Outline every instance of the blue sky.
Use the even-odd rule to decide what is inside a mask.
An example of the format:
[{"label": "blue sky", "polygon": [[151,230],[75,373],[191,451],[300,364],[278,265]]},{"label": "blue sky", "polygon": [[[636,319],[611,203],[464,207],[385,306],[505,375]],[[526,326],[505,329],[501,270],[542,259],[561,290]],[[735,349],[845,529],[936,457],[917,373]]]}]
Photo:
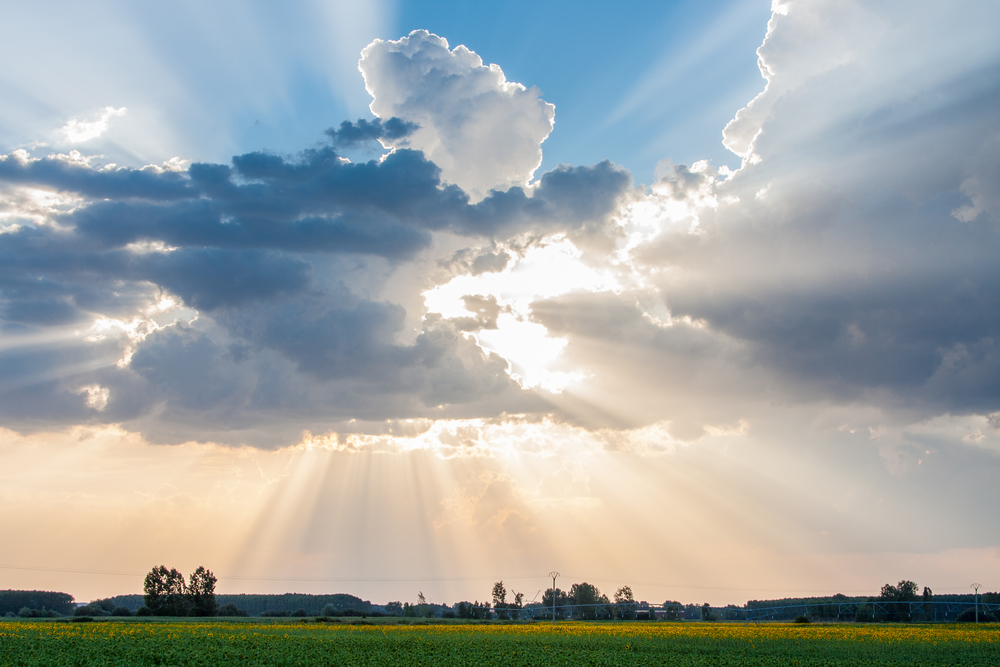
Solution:
[{"label": "blue sky", "polygon": [[557,130],[546,141],[543,171],[562,163],[588,165],[608,158],[631,169],[639,181],[650,182],[656,163],[665,158],[687,163],[706,158],[736,168],[740,160],[721,146],[721,128],[744,103],[764,87],[754,52],[762,39],[770,8],[761,1],[606,3],[494,3],[489,8],[457,2],[367,3],[362,9],[346,3],[299,3],[279,8],[267,2],[233,5],[100,3],[85,8],[64,2],[9,7],[18,29],[1,48],[6,61],[22,65],[0,78],[5,100],[0,139],[8,150],[24,145],[26,136],[37,142],[63,117],[83,117],[106,105],[129,107],[133,119],[161,123],[177,142],[144,140],[145,147],[108,146],[108,154],[123,164],[162,161],[181,149],[190,159],[223,161],[234,154],[255,150],[294,152],[320,139],[322,131],[346,118],[369,117],[367,94],[350,59],[374,38],[393,39],[420,27],[445,37],[453,47],[464,43],[487,62],[500,64],[509,80],[540,88],[546,100],[556,105]]},{"label": "blue sky", "polygon": [[213,568],[224,591],[345,590],[377,601],[483,599],[498,578],[539,589],[552,568],[609,592],[630,584],[640,599],[724,602],[807,593],[876,594],[882,584],[908,578],[941,592],[963,592],[971,579],[1000,589],[1000,543],[993,527],[1000,466],[1000,77],[999,6],[988,1],[755,0],[742,2],[465,4],[459,3],[5,3],[0,78],[0,533],[0,587],[70,590],[82,598],[135,591],[150,565]]},{"label": "blue sky", "polygon": [[721,129],[736,110],[764,88],[755,57],[770,12],[766,3],[739,1],[704,2],[549,3],[511,2],[492,4],[489,10],[463,2],[404,3],[397,24],[400,35],[422,27],[447,37],[451,45],[466,44],[487,61],[501,64],[508,79],[540,87],[546,100],[556,105],[556,129],[546,142],[543,171],[560,163],[589,165],[607,158],[630,168],[639,181],[650,181],[656,162],[667,157],[685,163],[707,158],[717,165],[739,166],[739,159],[721,146]]}]

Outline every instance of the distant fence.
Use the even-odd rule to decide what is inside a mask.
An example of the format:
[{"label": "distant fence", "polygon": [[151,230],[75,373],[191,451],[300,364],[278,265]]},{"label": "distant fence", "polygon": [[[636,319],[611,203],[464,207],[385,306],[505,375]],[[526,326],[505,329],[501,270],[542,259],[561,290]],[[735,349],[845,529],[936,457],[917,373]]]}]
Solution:
[{"label": "distant fence", "polygon": [[[874,599],[862,601],[799,604],[750,608],[746,607],[676,606],[672,608],[652,606],[646,609],[627,603],[588,604],[580,605],[555,605],[555,616],[561,619],[592,619],[603,620],[626,619],[648,619],[652,612],[658,619],[668,615],[679,620],[700,620],[704,619],[753,622],[777,620],[792,620],[799,616],[817,620],[864,621],[874,622],[896,621],[954,622],[962,612],[976,609],[976,603],[968,601],[921,601],[903,602]],[[514,619],[552,619],[553,607],[533,606],[519,609],[509,608],[492,609],[494,613]],[[979,616],[987,614],[1000,615],[1000,604],[978,602]]]},{"label": "distant fence", "polygon": [[[883,621],[888,620],[946,622],[955,621],[959,615],[968,610],[976,610],[976,603],[969,601],[891,601],[874,599],[867,601],[822,603],[750,608],[740,610],[729,608],[719,608],[719,613],[742,612],[743,617],[731,619],[752,621],[767,620],[785,620],[800,615],[811,618],[826,619],[870,621]],[[979,602],[978,607],[980,614],[992,613],[1000,611],[1000,604]]]}]

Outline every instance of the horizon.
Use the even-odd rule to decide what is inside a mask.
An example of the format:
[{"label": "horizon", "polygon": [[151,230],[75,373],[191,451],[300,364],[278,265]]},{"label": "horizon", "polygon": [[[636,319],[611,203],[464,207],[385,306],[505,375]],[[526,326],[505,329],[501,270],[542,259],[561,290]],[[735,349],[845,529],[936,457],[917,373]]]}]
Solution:
[{"label": "horizon", "polygon": [[641,601],[779,599],[810,591],[875,596],[882,585],[906,578],[943,594],[1000,589],[1000,540],[991,511],[1000,499],[1000,64],[1000,4],[971,0],[949,4],[817,0],[636,3],[499,2],[473,10],[458,2],[324,2],[133,6],[110,0],[89,7],[10,6],[0,85],[0,527],[0,588],[63,591],[93,600],[115,596],[126,578],[155,564],[218,571],[220,595],[256,586],[264,595],[293,583],[314,595],[347,581],[366,600],[466,600],[500,580],[546,590],[554,567],[609,594],[627,584]]}]

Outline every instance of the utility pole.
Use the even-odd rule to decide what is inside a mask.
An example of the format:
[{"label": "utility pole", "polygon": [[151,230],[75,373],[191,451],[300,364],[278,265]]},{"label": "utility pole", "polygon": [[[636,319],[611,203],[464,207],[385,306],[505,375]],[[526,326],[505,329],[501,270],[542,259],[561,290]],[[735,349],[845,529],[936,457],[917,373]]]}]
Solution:
[{"label": "utility pole", "polygon": [[975,593],[976,613],[976,622],[978,625],[978,590],[982,585],[978,583],[974,583],[969,586],[974,589]]},{"label": "utility pole", "polygon": [[556,618],[556,614],[555,610],[556,606],[556,580],[560,573],[556,571],[553,571],[548,574],[553,579],[552,592],[552,603],[553,623],[555,623]]}]

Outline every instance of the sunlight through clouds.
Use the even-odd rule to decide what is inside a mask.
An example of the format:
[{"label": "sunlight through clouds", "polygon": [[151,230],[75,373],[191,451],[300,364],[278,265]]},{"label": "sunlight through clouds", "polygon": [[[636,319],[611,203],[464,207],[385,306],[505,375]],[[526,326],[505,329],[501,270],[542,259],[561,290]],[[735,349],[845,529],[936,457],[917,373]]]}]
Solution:
[{"label": "sunlight through clouds", "polygon": [[[432,8],[316,2],[282,11],[264,4],[103,9],[82,50],[70,19],[54,20],[51,54],[38,46],[27,68],[0,74],[0,111],[17,131],[0,133],[0,497],[0,563],[61,565],[69,543],[82,569],[210,564],[230,590],[345,587],[382,602],[406,595],[395,575],[437,600],[484,597],[474,579],[560,571],[611,586],[632,584],[651,600],[680,596],[672,582],[731,603],[735,591],[851,586],[875,592],[886,576],[943,577],[996,564],[997,539],[989,530],[1000,451],[1000,272],[996,174],[1000,172],[1000,44],[994,37],[1000,9],[984,2],[777,0],[755,28],[759,50],[744,53],[754,79],[735,83],[714,62],[768,2],[729,0],[717,5],[571,8],[580,24],[524,26],[430,14]],[[583,163],[546,167],[559,113],[596,129],[566,139],[585,146],[612,126],[657,124],[636,144]],[[700,159],[672,160],[658,142],[675,132],[664,97],[697,79],[667,103],[707,118],[741,90]],[[661,158],[653,174],[622,163],[652,150]],[[607,60],[605,74],[580,64],[596,51]],[[107,85],[81,75],[107,60]],[[45,24],[26,4],[13,23]],[[89,580],[78,590],[103,595],[108,585]],[[665,25],[699,15],[699,29]],[[544,96],[537,78],[562,82]],[[122,32],[111,52],[100,36]],[[37,572],[17,581],[50,582]]]},{"label": "sunlight through clouds", "polygon": [[582,253],[562,235],[557,235],[527,249],[502,271],[459,276],[422,294],[429,312],[452,318],[476,316],[465,308],[463,298],[470,295],[494,297],[501,309],[493,326],[476,330],[470,334],[484,350],[496,353],[511,362],[510,374],[524,388],[538,387],[556,393],[586,377],[583,372],[551,370],[551,364],[558,361],[567,340],[549,336],[545,327],[531,320],[531,303],[537,299],[557,297],[573,291],[598,292],[619,289],[615,277],[597,272],[579,260]]}]

